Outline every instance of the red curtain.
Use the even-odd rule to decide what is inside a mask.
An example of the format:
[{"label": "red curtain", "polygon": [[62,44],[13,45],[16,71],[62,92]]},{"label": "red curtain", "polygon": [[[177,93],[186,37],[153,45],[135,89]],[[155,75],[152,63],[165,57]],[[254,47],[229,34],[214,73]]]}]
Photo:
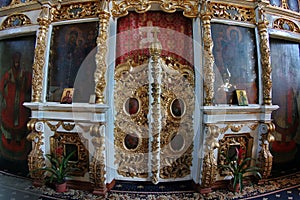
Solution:
[{"label": "red curtain", "polygon": [[183,16],[182,12],[166,13],[159,11],[151,11],[141,14],[132,11],[126,16],[118,19],[117,38],[117,48],[116,52],[117,58],[116,63],[119,64],[124,62],[130,58],[138,62],[139,58],[143,56],[149,57],[149,46],[154,40],[152,31],[155,26],[159,29],[158,38],[162,45],[162,56],[170,56],[176,59],[183,64],[188,64],[193,65],[193,53],[192,20]]}]

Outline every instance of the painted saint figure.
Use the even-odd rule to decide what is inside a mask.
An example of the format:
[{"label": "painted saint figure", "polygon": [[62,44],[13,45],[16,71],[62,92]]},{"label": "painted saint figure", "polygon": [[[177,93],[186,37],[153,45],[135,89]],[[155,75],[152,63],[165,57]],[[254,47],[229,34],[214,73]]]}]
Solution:
[{"label": "painted saint figure", "polygon": [[[31,92],[31,73],[28,72],[21,68],[21,52],[15,52],[12,57],[12,66],[2,77],[0,83],[0,89],[1,111],[0,129],[1,133],[1,141],[3,148],[9,152],[20,153],[21,156],[25,150],[25,138],[28,131],[27,128],[27,124],[30,114],[30,110],[24,107],[23,103],[30,100]],[[18,155],[14,155],[14,159],[18,159]],[[7,152],[1,152],[7,156]]]}]

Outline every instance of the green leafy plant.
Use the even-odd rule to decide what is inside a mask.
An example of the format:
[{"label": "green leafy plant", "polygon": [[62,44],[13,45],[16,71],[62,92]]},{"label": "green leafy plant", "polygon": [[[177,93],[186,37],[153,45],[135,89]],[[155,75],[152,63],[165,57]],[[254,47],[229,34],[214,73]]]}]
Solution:
[{"label": "green leafy plant", "polygon": [[50,162],[51,166],[48,167],[48,166],[42,168],[36,169],[46,171],[50,173],[49,181],[50,183],[54,182],[58,184],[60,184],[64,183],[71,172],[75,170],[75,168],[72,168],[69,163],[70,158],[74,155],[76,151],[71,152],[70,154],[66,155],[63,154],[63,147],[57,147],[54,153],[44,155],[46,156],[46,157]]},{"label": "green leafy plant", "polygon": [[241,192],[243,188],[243,180],[245,176],[246,173],[251,173],[259,177],[260,178],[262,177],[260,171],[262,169],[256,166],[251,166],[250,167],[249,162],[254,159],[249,157],[247,158],[243,158],[244,149],[240,148],[236,148],[236,154],[230,157],[227,155],[225,164],[219,166],[221,169],[229,171],[232,177],[232,186],[234,191],[237,191],[239,188],[239,192]]}]

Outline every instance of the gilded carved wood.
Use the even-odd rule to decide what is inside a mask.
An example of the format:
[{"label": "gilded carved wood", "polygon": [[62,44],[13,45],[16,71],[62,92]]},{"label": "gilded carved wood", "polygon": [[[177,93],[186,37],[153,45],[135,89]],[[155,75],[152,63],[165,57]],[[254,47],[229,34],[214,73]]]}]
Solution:
[{"label": "gilded carved wood", "polygon": [[256,23],[255,16],[254,5],[252,6],[238,5],[226,3],[217,3],[213,2],[211,3],[212,13],[214,18],[224,19],[237,21],[249,23],[254,24]]},{"label": "gilded carved wood", "polygon": [[272,103],[271,90],[272,86],[271,71],[272,73],[271,62],[270,52],[269,37],[268,30],[267,30],[269,22],[266,19],[263,12],[264,12],[262,8],[259,9],[260,17],[258,22],[259,42],[261,58],[260,60],[262,68],[263,91],[263,103],[266,105],[271,105]]},{"label": "gilded carved wood", "polygon": [[161,147],[160,145],[162,124],[161,121],[162,117],[161,102],[161,97],[162,93],[161,82],[162,76],[161,61],[160,57],[162,49],[161,43],[157,39],[158,29],[153,30],[154,34],[154,40],[149,49],[151,58],[150,59],[150,67],[149,72],[152,78],[150,79],[151,89],[151,96],[149,104],[151,104],[150,115],[151,116],[150,121],[150,129],[152,141],[151,144],[151,170],[152,174],[151,179],[154,184],[158,183],[160,164],[160,157]]},{"label": "gilded carved wood", "polygon": [[32,24],[31,20],[30,19],[27,15],[23,14],[13,14],[9,16],[1,23],[0,30],[3,30],[9,28],[14,28],[18,27]]},{"label": "gilded carved wood", "polygon": [[134,0],[130,1],[126,0],[116,1],[118,0],[114,0],[112,1],[113,5],[111,12],[114,17],[121,17],[127,15],[129,10],[132,9],[139,13],[143,13],[148,11],[151,7],[152,4],[159,4],[161,9],[166,12],[171,13],[175,12],[178,8],[183,10],[183,15],[187,17],[193,18],[197,17],[198,13],[198,1],[192,0],[188,0],[184,1],[176,0],[167,1],[163,0]]},{"label": "gilded carved wood", "polygon": [[207,188],[212,186],[216,180],[217,172],[217,161],[214,155],[214,150],[219,147],[219,143],[218,143],[217,139],[220,133],[220,130],[218,126],[212,125],[206,125],[204,131],[206,136],[204,146],[204,159],[203,163],[204,163],[202,170],[201,187],[203,188]]},{"label": "gilded carved wood", "polygon": [[[115,89],[114,93],[115,117],[114,143],[115,147],[115,163],[117,167],[117,173],[125,177],[131,177],[148,178],[148,164],[149,160],[148,156],[149,148],[149,137],[148,110],[149,99],[148,92],[149,94],[148,72],[148,60],[144,63],[139,64],[129,59],[127,62],[116,66],[115,73]],[[131,111],[131,100],[137,103],[132,106],[133,111]]]},{"label": "gilded carved wood", "polygon": [[100,21],[99,28],[99,34],[97,38],[97,43],[96,64],[96,70],[94,74],[95,82],[95,86],[96,102],[94,103],[101,104],[106,103],[104,98],[105,94],[106,82],[107,62],[107,54],[108,48],[107,44],[108,34],[108,28],[110,16],[109,12],[105,10],[101,10],[98,16]]},{"label": "gilded carved wood", "polygon": [[105,146],[105,125],[103,124],[95,124],[90,127],[90,134],[93,138],[92,139],[92,143],[94,147],[94,152],[91,160],[89,166],[90,181],[93,183],[94,189],[94,193],[104,194],[106,191],[106,180],[105,175],[106,177]]},{"label": "gilded carved wood", "polygon": [[32,87],[32,102],[41,102],[42,100],[41,98],[43,86],[44,73],[44,69],[46,57],[45,50],[46,52],[47,41],[47,37],[49,29],[49,24],[51,23],[50,16],[50,6],[46,4],[42,6],[42,10],[38,19],[39,27],[40,25],[37,38],[35,51],[34,56],[33,70]]},{"label": "gilded carved wood", "polygon": [[204,82],[205,100],[204,105],[208,106],[213,104],[214,93],[214,89],[215,75],[213,68],[214,64],[213,47],[213,43],[211,33],[211,25],[212,13],[211,8],[209,3],[202,4],[201,17],[203,25],[203,34],[204,54],[204,65],[203,69],[204,77],[203,75]]},{"label": "gilded carved wood", "polygon": [[261,134],[260,143],[261,149],[258,155],[258,160],[260,163],[260,167],[262,170],[262,172],[261,173],[263,178],[266,178],[270,176],[271,174],[272,169],[273,157],[270,151],[269,144],[275,140],[275,138],[273,135],[273,134],[275,130],[275,125],[271,122],[265,122],[267,123],[262,123],[260,126],[260,130]]},{"label": "gilded carved wood", "polygon": [[42,145],[44,144],[43,140],[44,140],[43,132],[44,126],[43,122],[41,122],[36,119],[31,119],[27,124],[27,129],[31,131],[29,135],[28,133],[27,140],[31,142],[32,142],[32,149],[28,156],[28,166],[31,178],[32,178],[37,182],[42,183],[42,182],[45,177],[44,171],[38,170],[36,169],[42,168],[45,166],[45,162],[44,153],[42,149]]},{"label": "gilded carved wood", "polygon": [[273,23],[273,28],[278,29],[285,30],[283,31],[288,31],[296,33],[300,33],[300,30],[298,25],[292,21],[287,19],[281,18],[276,19]]}]

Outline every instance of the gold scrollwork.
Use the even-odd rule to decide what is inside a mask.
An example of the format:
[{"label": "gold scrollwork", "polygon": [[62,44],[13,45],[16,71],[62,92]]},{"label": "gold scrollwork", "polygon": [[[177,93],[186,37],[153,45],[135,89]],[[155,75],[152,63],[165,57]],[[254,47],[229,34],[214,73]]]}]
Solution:
[{"label": "gold scrollwork", "polygon": [[35,131],[35,127],[36,123],[41,123],[36,119],[32,119],[27,123],[27,127],[31,132],[27,137],[26,139],[31,142],[32,142],[32,149],[28,156],[28,165],[31,178],[33,178],[36,182],[41,183],[45,177],[44,172],[45,171],[38,170],[36,170],[45,166],[45,162],[44,153],[41,147],[44,143],[43,141],[44,137],[42,132]]},{"label": "gold scrollwork", "polygon": [[3,23],[1,25],[0,30],[3,30],[8,28],[24,26],[32,23],[31,22],[31,21],[29,17],[23,14],[14,14],[9,16],[3,21]]},{"label": "gold scrollwork", "polygon": [[107,189],[106,188],[105,180],[106,180],[105,176],[106,174],[105,167],[106,169],[105,160],[105,125],[103,124],[95,124],[90,127],[90,135],[93,136],[92,142],[95,149],[92,159],[89,166],[90,181],[93,183],[95,191],[99,191],[101,193],[105,193]]},{"label": "gold scrollwork", "polygon": [[84,18],[91,17],[97,17],[98,12],[99,8],[99,1],[89,1],[91,2],[86,2],[78,3],[78,2],[70,4],[64,4],[56,7],[52,7],[51,11],[52,15],[52,21],[58,21],[67,20]]},{"label": "gold scrollwork", "polygon": [[276,19],[273,23],[273,28],[279,29],[287,31],[295,32],[296,33],[300,33],[300,30],[296,23],[295,23],[292,21],[287,19],[279,18],[280,19]]},{"label": "gold scrollwork", "polygon": [[260,143],[261,149],[258,156],[258,160],[260,161],[260,166],[262,170],[262,174],[263,178],[266,178],[270,176],[271,174],[273,159],[273,157],[271,153],[269,148],[269,144],[274,141],[274,137],[272,133],[275,131],[275,127],[274,123],[270,122],[268,122],[260,124],[260,128],[261,136]]},{"label": "gold scrollwork", "polygon": [[252,23],[250,24],[255,24],[255,14],[254,5],[253,7],[239,6],[230,4],[220,3],[212,3],[211,8],[212,6],[213,15],[216,19],[217,18],[232,20],[243,22]]},{"label": "gold scrollwork", "polygon": [[169,1],[161,0],[145,0],[147,1],[139,0],[123,0],[119,1],[113,0],[113,7],[111,11],[113,16],[116,17],[121,17],[127,15],[129,10],[133,8],[136,12],[141,13],[147,12],[151,7],[152,4],[159,4],[162,10],[169,13],[173,13],[178,9],[182,9],[183,11],[183,15],[187,17],[193,18],[197,17],[198,13],[198,1],[194,0],[180,1],[182,0],[173,0]]}]

